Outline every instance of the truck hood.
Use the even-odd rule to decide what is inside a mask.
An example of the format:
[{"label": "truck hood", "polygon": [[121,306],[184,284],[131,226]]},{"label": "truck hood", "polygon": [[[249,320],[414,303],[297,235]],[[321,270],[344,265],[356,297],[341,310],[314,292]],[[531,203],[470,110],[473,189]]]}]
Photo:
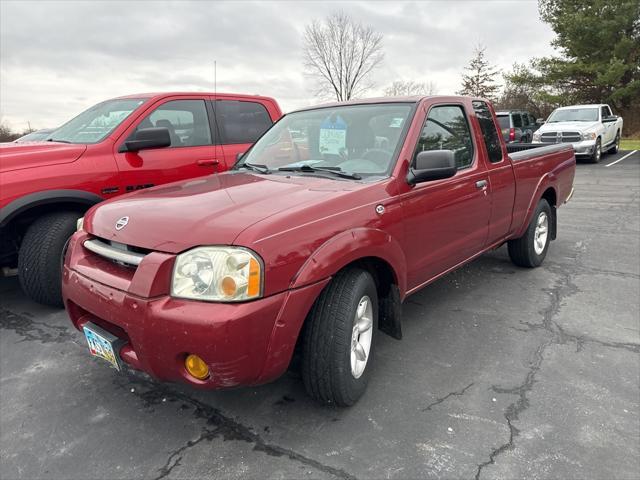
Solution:
[{"label": "truck hood", "polygon": [[0,144],[0,171],[5,172],[15,170],[75,162],[85,151],[88,146],[81,144],[69,144],[53,142],[35,142],[31,143],[6,143]]},{"label": "truck hood", "polygon": [[554,122],[544,124],[539,128],[538,132],[542,133],[552,131],[569,131],[586,132],[590,130],[595,129],[599,124],[599,122]]},{"label": "truck hood", "polygon": [[[231,245],[242,231],[258,222],[287,209],[316,204],[328,198],[334,199],[364,186],[360,183],[307,176],[261,175],[242,172],[229,172],[192,180],[155,187],[99,204],[87,214],[84,224],[88,232],[104,239],[146,249],[176,253],[201,245]],[[126,226],[116,231],[116,223],[124,217],[129,217]]]}]

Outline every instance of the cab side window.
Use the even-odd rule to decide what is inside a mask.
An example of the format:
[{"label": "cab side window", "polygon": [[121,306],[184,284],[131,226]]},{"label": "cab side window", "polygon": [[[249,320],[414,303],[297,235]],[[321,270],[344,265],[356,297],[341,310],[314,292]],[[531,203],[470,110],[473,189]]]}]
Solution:
[{"label": "cab side window", "polygon": [[222,144],[253,144],[273,123],[264,105],[256,102],[228,100],[217,100],[214,104],[216,120],[218,123],[218,128]]},{"label": "cab side window", "polygon": [[482,101],[473,101],[473,107],[480,125],[484,141],[488,154],[490,162],[495,163],[502,161],[502,148],[494,120],[488,105]]},{"label": "cab side window", "polygon": [[181,147],[211,145],[212,141],[209,121],[204,100],[177,100],[167,102],[161,105],[139,123],[136,129],[159,127],[166,127],[169,131],[171,142],[170,148]]},{"label": "cab side window", "polygon": [[418,142],[416,153],[431,150],[453,150],[457,168],[462,169],[472,166],[473,158],[473,144],[468,122],[461,106],[455,105],[433,106],[429,111]]}]

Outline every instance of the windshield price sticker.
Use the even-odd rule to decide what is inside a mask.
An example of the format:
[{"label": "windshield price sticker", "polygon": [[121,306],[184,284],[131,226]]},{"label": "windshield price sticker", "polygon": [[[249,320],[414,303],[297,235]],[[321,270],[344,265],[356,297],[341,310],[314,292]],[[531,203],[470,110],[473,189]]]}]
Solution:
[{"label": "windshield price sticker", "polygon": [[332,154],[339,155],[346,147],[346,143],[347,123],[339,116],[333,115],[326,118],[320,125],[319,144],[319,151],[323,154]]}]

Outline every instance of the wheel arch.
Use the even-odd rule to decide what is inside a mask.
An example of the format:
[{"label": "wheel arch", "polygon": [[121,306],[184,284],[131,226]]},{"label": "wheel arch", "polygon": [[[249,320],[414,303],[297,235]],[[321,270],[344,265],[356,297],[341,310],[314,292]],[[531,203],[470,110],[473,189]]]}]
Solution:
[{"label": "wheel arch", "polygon": [[397,240],[387,233],[377,229],[361,228],[345,232],[333,238],[318,248],[302,267],[291,284],[291,288],[297,288],[330,277],[347,268],[357,267],[367,271],[372,275],[378,292],[379,308],[379,329],[397,339],[401,339],[401,302],[406,293],[406,261],[404,253]]},{"label": "wheel arch", "polygon": [[56,208],[62,206],[76,210],[86,210],[97,203],[101,202],[103,199],[99,196],[90,192],[79,190],[46,190],[26,195],[15,200],[0,209],[0,228],[5,226],[26,214],[33,214],[40,211],[45,212]]},{"label": "wheel arch", "polygon": [[512,238],[518,238],[524,234],[530,223],[537,206],[541,199],[546,199],[550,206],[552,214],[551,225],[551,239],[555,240],[557,231],[557,201],[558,199],[557,188],[554,182],[555,176],[552,172],[542,177],[539,183],[528,207],[526,215],[523,222]]}]

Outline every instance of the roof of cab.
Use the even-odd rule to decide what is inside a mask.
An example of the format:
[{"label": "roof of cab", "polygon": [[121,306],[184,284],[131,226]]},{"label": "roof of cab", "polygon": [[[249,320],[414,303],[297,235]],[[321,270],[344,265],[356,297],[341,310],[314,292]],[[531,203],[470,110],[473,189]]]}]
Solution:
[{"label": "roof of cab", "polygon": [[568,109],[583,108],[598,108],[603,106],[607,106],[607,104],[582,104],[580,105],[572,105],[568,106],[558,107],[558,110]]},{"label": "roof of cab", "polygon": [[[415,96],[376,97],[374,98],[356,99],[339,102],[331,102],[310,106],[302,107],[289,113],[311,110],[327,108],[340,106],[353,105],[380,104],[385,103],[417,103],[428,98],[434,98],[449,101],[457,101],[469,99],[471,97],[461,96],[427,95],[419,95]],[[478,100],[487,101],[484,99],[473,97],[472,100]]]},{"label": "roof of cab", "polygon": [[173,96],[187,96],[192,95],[205,96],[228,97],[255,98],[259,98],[273,100],[272,98],[260,95],[232,93],[223,93],[219,92],[215,93],[211,92],[148,92],[146,93],[133,94],[116,97],[116,99],[139,98],[161,98]]}]

